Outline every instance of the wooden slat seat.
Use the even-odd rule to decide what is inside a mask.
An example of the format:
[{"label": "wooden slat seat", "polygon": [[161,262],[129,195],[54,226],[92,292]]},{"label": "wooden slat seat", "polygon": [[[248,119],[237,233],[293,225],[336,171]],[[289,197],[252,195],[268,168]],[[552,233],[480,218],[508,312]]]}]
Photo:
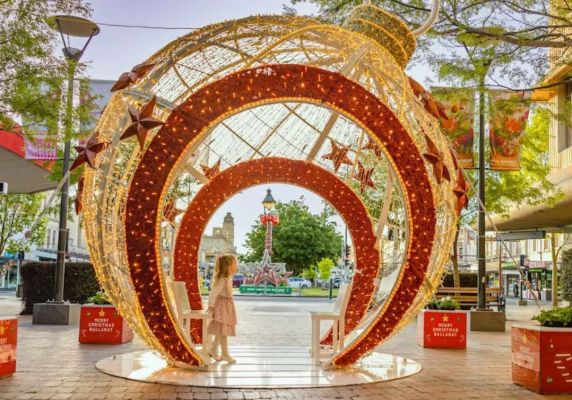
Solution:
[{"label": "wooden slat seat", "polygon": [[[478,290],[474,287],[439,287],[436,293],[435,298],[440,299],[448,296],[458,301],[463,308],[477,306],[478,302]],[[487,307],[494,306],[500,311],[505,309],[505,300],[499,288],[487,288],[485,298]]]}]

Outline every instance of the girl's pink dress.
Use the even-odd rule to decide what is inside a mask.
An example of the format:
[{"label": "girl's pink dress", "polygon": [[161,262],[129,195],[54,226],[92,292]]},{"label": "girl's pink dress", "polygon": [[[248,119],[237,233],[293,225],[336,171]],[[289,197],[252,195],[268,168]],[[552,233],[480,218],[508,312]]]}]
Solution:
[{"label": "girl's pink dress", "polygon": [[213,316],[207,327],[208,334],[223,336],[236,336],[236,331],[235,329],[237,322],[235,306],[233,301],[232,284],[230,277],[225,277],[215,281],[208,298],[208,308],[213,310]]}]

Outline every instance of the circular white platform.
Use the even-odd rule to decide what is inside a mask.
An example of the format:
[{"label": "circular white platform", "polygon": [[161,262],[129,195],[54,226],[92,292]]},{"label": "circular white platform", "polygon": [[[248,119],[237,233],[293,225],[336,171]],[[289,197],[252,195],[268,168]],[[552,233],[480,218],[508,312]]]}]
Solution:
[{"label": "circular white platform", "polygon": [[237,364],[217,363],[203,371],[181,368],[169,367],[164,360],[150,351],[141,351],[117,355],[100,360],[96,364],[96,368],[105,373],[118,377],[147,382],[177,385],[230,388],[290,388],[356,385],[404,378],[418,373],[421,369],[421,365],[411,359],[379,353],[374,353],[361,361],[360,366],[349,369],[337,370],[325,370],[313,364],[307,348],[300,347],[252,346],[237,346],[231,348],[231,353],[237,360]]}]

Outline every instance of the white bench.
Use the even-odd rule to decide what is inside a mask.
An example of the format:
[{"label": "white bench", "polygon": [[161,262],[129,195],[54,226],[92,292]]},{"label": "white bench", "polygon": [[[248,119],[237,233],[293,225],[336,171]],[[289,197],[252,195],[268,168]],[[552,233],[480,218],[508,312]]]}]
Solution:
[{"label": "white bench", "polygon": [[[333,311],[329,312],[310,312],[312,322],[311,345],[311,356],[315,364],[319,366],[322,355],[330,356],[340,351],[344,347],[345,333],[345,312],[348,304],[351,284],[341,284],[339,289],[338,294]],[[332,342],[331,351],[323,353],[320,343],[320,327],[322,321],[332,321],[333,325],[332,330]]]},{"label": "white bench", "polygon": [[192,310],[188,298],[185,281],[174,281],[172,284],[173,295],[175,300],[176,310],[180,322],[185,332],[192,341],[191,328],[191,320],[202,320],[202,352],[206,357],[207,351],[207,331],[208,313],[204,310]]}]

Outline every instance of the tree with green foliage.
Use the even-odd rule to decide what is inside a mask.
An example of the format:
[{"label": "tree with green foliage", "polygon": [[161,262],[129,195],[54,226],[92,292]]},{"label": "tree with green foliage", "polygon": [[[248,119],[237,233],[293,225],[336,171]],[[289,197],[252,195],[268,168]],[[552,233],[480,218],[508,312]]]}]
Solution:
[{"label": "tree with green foliage", "polygon": [[0,195],[0,256],[6,251],[12,253],[20,251],[28,251],[31,245],[41,243],[45,237],[45,229],[46,219],[41,219],[36,223],[37,216],[43,206],[44,194],[9,194],[7,195]]},{"label": "tree with green foliage", "polygon": [[[298,276],[304,269],[316,264],[325,257],[333,259],[337,258],[341,252],[342,238],[336,229],[336,223],[330,219],[335,212],[329,207],[325,207],[320,214],[312,214],[302,198],[286,203],[277,203],[276,210],[281,220],[273,229],[273,261],[286,263],[287,269]],[[246,236],[245,246],[248,250],[247,254],[241,257],[241,261],[250,262],[256,262],[261,260],[263,255],[266,230],[265,226],[257,222]]]},{"label": "tree with green foliage", "polygon": [[327,281],[331,278],[332,272],[332,270],[335,265],[333,261],[329,258],[326,257],[319,261],[317,266],[319,274],[320,279],[322,282]]},{"label": "tree with green foliage", "polygon": [[301,276],[305,279],[309,280],[310,281],[314,284],[318,274],[314,265],[312,265],[308,267],[303,269]]},{"label": "tree with green foliage", "polygon": [[[13,128],[14,118],[19,116],[24,123],[23,127],[24,133],[32,133],[39,125],[45,128],[49,134],[57,134],[61,85],[66,75],[66,67],[61,57],[57,57],[56,49],[61,47],[59,34],[48,26],[49,18],[59,14],[70,14],[89,17],[91,10],[90,5],[81,0],[60,0],[56,1],[34,0],[19,1],[15,0],[0,1],[0,13],[2,20],[0,27],[0,70],[2,74],[0,81],[0,125],[9,130]],[[87,117],[89,106],[77,108],[78,117]]]},{"label": "tree with green foliage", "polygon": [[[504,48],[503,57],[511,58],[517,62],[503,66],[502,75],[509,80],[517,79],[527,76],[535,81],[530,72],[538,76],[543,73],[546,65],[546,49],[558,49],[566,56],[572,46],[572,2],[560,0],[504,0],[492,1],[470,0],[441,0],[441,7],[438,20],[429,34],[418,38],[420,51],[416,53],[416,60],[426,62],[433,52],[439,52],[444,56],[452,50],[450,43],[459,39],[493,43]],[[409,26],[414,29],[427,19],[430,12],[430,0],[373,0],[370,2],[397,15]],[[363,0],[291,0],[292,4],[307,2],[315,4],[319,7],[319,13],[325,21],[337,24],[341,24],[352,8],[363,3]],[[296,12],[293,8],[286,7],[288,13]],[[437,43],[441,44],[439,48],[430,48]],[[524,68],[518,63],[525,63],[529,66]]]}]

